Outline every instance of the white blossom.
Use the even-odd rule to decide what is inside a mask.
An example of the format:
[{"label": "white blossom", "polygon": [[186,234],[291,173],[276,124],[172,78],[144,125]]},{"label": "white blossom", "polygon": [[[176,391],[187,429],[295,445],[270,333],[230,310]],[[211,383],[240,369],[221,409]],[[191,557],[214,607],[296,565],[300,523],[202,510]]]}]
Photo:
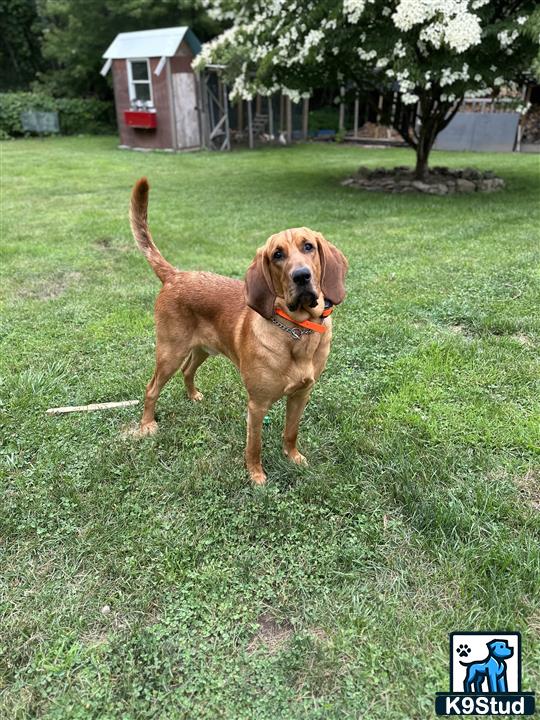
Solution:
[{"label": "white blossom", "polygon": [[401,37],[396,43],[393,50],[393,55],[396,57],[400,58],[405,57],[406,53],[406,50],[402,40],[401,41]]},{"label": "white blossom", "polygon": [[481,39],[481,27],[478,17],[469,13],[461,13],[449,21],[446,30],[445,39],[449,46],[454,49],[459,53],[463,52],[471,47],[480,43]]},{"label": "white blossom", "polygon": [[411,105],[417,103],[419,99],[419,96],[413,93],[406,92],[401,94],[401,99],[404,105]]},{"label": "white blossom", "polygon": [[365,8],[366,0],[343,0],[343,11],[346,17],[349,22],[354,24],[358,22]]},{"label": "white blossom", "polygon": [[291,100],[295,104],[299,103],[303,96],[303,95],[299,90],[285,87],[282,87],[281,89],[284,95],[288,96]]},{"label": "white blossom", "polygon": [[529,102],[525,104],[520,104],[516,106],[516,112],[521,113],[519,114],[525,115],[531,107],[531,103]]},{"label": "white blossom", "polygon": [[[484,11],[490,0],[345,0],[331,4],[317,0],[252,0],[248,3],[238,0],[199,0],[213,17],[230,22],[233,26],[205,46],[192,65],[200,70],[210,63],[228,64],[229,72],[223,72],[234,97],[250,99],[257,93],[286,92],[296,103],[301,99],[304,88],[299,82],[305,67],[327,78],[327,71],[336,65],[334,58],[352,51],[355,56],[342,70],[343,82],[353,81],[370,70],[379,70],[376,77],[383,87],[394,89],[397,82],[404,103],[411,105],[435,89],[444,102],[457,102],[467,92],[487,95],[491,90],[486,83],[498,88],[506,84],[523,67],[521,27],[529,20],[523,11],[509,11],[503,21],[493,19]],[[493,53],[489,37],[497,37],[499,52]],[[486,53],[474,51],[485,40]],[[459,60],[467,51],[468,64]]]},{"label": "white blossom", "polygon": [[504,30],[496,34],[502,48],[506,48],[510,46],[515,40],[518,37],[519,33],[516,29],[511,32]]},{"label": "white blossom", "polygon": [[481,41],[481,29],[479,17],[467,10],[467,3],[462,0],[400,0],[392,17],[397,28],[406,32],[419,25],[423,25],[420,35],[421,39],[432,44],[435,48],[439,48],[443,42],[460,54]]},{"label": "white blossom", "polygon": [[358,54],[361,59],[364,60],[368,61],[373,59],[377,56],[377,52],[375,50],[367,51],[363,50],[362,48],[358,48]]}]

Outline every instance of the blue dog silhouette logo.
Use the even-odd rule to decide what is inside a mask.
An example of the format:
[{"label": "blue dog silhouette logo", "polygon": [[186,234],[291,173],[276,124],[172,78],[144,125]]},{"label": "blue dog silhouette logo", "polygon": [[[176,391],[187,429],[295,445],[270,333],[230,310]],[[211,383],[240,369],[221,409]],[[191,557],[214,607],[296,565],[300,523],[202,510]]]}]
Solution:
[{"label": "blue dog silhouette logo", "polygon": [[[507,666],[505,660],[513,656],[515,650],[508,643],[507,639],[495,639],[487,643],[488,655],[484,660],[480,661],[465,662],[459,660],[460,665],[466,666],[466,675],[463,683],[464,691],[468,693],[482,693],[482,688],[485,681],[487,681],[488,689],[489,693],[497,693],[508,692],[507,673]],[[463,650],[457,654],[463,657]]]},{"label": "blue dog silhouette logo", "polygon": [[504,715],[508,716],[529,715],[534,714],[535,702],[534,693],[521,691],[521,637],[518,632],[455,632],[450,634],[450,692],[437,692],[435,707],[437,715]]}]

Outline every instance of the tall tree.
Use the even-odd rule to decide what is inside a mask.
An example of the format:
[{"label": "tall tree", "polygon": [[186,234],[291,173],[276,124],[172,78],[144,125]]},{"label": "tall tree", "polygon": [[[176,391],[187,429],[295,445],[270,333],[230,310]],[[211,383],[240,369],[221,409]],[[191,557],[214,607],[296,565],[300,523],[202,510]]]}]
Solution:
[{"label": "tall tree", "polygon": [[2,69],[0,76],[0,91],[26,89],[37,73],[43,66],[43,60],[41,52],[42,26],[38,14],[35,0],[0,0],[0,26],[2,30],[0,34],[0,65]]},{"label": "tall tree", "polygon": [[394,116],[395,127],[416,151],[416,177],[422,179],[427,173],[429,155],[438,134],[450,121],[459,108],[465,95],[496,93],[503,84],[514,80],[529,67],[538,51],[538,36],[526,31],[539,11],[536,0],[342,0],[311,0],[305,4],[297,0],[253,0],[250,4],[239,0],[205,0],[214,17],[232,21],[232,27],[206,46],[197,63],[200,68],[209,60],[226,64],[226,73],[233,85],[233,94],[249,99],[256,92],[269,93],[281,89],[297,100],[312,87],[330,82],[366,87],[366,81],[379,90],[399,90],[399,107]]},{"label": "tall tree", "polygon": [[83,0],[39,0],[39,6],[44,26],[43,54],[49,64],[49,69],[39,75],[40,81],[47,86],[53,94],[70,96],[93,95],[106,98],[111,96],[110,82],[100,76],[99,71],[102,64],[102,54],[117,33],[187,24],[202,41],[216,35],[222,26],[215,20],[211,19],[196,0]]}]

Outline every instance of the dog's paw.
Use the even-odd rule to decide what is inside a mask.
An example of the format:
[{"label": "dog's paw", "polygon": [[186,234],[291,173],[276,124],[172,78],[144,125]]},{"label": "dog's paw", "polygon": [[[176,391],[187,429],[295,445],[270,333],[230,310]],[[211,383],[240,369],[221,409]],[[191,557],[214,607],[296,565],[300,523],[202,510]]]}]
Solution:
[{"label": "dog's paw", "polygon": [[308,466],[308,462],[305,456],[300,453],[297,449],[288,450],[284,449],[284,453],[287,458],[292,462],[298,465]]},{"label": "dog's paw", "polygon": [[131,438],[138,439],[147,436],[155,434],[158,428],[157,422],[155,422],[143,426],[139,423],[132,423],[123,427],[121,431],[121,436],[126,439]]},{"label": "dog's paw", "polygon": [[461,657],[468,657],[471,651],[471,648],[466,644],[460,644],[456,649],[457,654]]},{"label": "dog's paw", "polygon": [[149,436],[156,434],[158,430],[158,425],[156,421],[152,421],[145,424],[141,424],[138,429],[138,436],[142,437]]},{"label": "dog's paw", "polygon": [[189,399],[194,402],[199,402],[203,400],[204,396],[200,391],[196,390],[193,393],[189,394]]},{"label": "dog's paw", "polygon": [[266,484],[267,477],[262,468],[253,468],[248,470],[250,477],[251,481],[254,485],[261,486]]}]

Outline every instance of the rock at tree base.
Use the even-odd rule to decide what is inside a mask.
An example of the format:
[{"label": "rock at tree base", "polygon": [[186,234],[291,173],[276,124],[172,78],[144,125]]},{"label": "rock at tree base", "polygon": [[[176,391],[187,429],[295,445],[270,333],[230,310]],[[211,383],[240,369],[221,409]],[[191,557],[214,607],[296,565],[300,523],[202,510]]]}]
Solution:
[{"label": "rock at tree base", "polygon": [[493,192],[502,189],[505,185],[504,179],[498,177],[491,171],[480,171],[473,168],[456,169],[440,166],[436,166],[430,169],[423,180],[416,179],[412,168],[404,166],[397,166],[393,168],[378,167],[373,169],[362,165],[355,175],[342,181],[341,185],[372,191],[391,193],[422,193],[436,195],[444,195],[458,193]]}]

